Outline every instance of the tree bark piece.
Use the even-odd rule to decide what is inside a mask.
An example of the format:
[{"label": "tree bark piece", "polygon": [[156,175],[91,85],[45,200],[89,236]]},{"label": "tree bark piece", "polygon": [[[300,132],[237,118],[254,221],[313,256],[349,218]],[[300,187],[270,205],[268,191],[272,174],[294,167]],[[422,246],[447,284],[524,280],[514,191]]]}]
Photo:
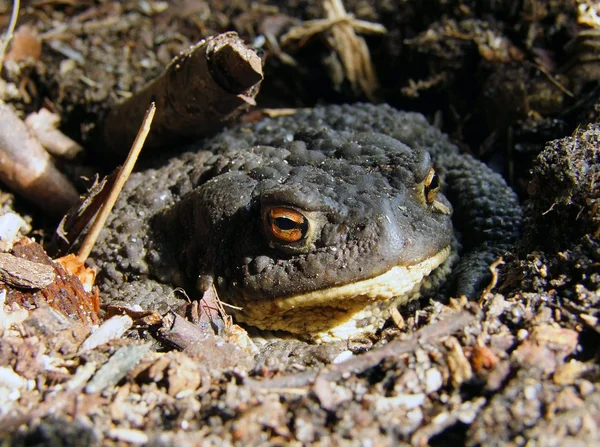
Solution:
[{"label": "tree bark piece", "polygon": [[55,273],[52,266],[40,263],[30,261],[26,259],[20,258],[8,253],[0,253],[0,281],[17,288],[34,289],[41,289],[51,284],[55,278]]},{"label": "tree bark piece", "polygon": [[4,102],[0,101],[0,181],[4,182],[11,189],[34,203],[44,211],[54,216],[61,216],[80,198],[74,186],[70,182],[53,164],[49,154],[45,151],[37,139],[32,136],[24,122]]},{"label": "tree bark piece", "polygon": [[98,324],[100,320],[98,315],[100,303],[97,288],[90,292],[85,290],[79,278],[65,270],[59,262],[54,262],[47,255],[39,244],[29,242],[24,238],[19,244],[15,244],[12,251],[12,255],[41,265],[46,265],[54,270],[54,281],[42,288],[33,288],[28,289],[11,287],[0,280],[0,294],[4,289],[6,293],[6,302],[9,306],[15,303],[26,309],[39,308],[47,305],[74,320],[78,320],[87,325]]},{"label": "tree bark piece", "polygon": [[185,138],[203,136],[220,129],[227,122],[235,118],[250,105],[254,105],[254,97],[258,92],[258,86],[263,77],[261,60],[255,52],[247,48],[235,32],[228,32],[204,40],[178,55],[169,65],[163,74],[110,112],[104,123],[104,140],[106,150],[119,159],[124,158],[134,139],[140,122],[150,102],[156,102],[157,111],[152,130],[145,144],[145,155],[162,147],[169,148]]}]

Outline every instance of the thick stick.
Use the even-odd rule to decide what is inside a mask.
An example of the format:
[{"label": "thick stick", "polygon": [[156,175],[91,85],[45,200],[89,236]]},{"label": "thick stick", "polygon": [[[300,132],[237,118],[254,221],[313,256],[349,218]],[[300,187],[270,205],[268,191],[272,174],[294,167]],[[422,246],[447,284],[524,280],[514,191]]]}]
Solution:
[{"label": "thick stick", "polygon": [[124,158],[137,132],[136,123],[140,123],[148,103],[155,101],[157,107],[157,111],[152,130],[148,137],[144,154],[162,147],[167,150],[186,137],[205,135],[221,128],[228,121],[239,115],[249,104],[254,105],[253,98],[259,90],[257,85],[262,79],[262,64],[257,54],[244,45],[235,32],[228,32],[202,41],[176,57],[161,76],[111,111],[104,123],[104,137],[106,149],[119,158]]},{"label": "thick stick", "polygon": [[32,136],[24,122],[15,114],[9,106],[0,101],[0,180],[10,187],[14,191],[30,200],[43,210],[54,216],[61,216],[80,198],[74,187],[53,164],[49,155],[43,148],[37,139]]}]

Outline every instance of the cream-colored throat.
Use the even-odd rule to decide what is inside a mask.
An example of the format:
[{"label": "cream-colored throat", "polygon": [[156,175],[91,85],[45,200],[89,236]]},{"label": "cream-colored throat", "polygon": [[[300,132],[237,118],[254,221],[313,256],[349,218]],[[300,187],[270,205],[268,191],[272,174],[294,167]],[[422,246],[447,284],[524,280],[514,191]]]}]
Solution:
[{"label": "cream-colored throat", "polygon": [[389,316],[389,309],[393,306],[399,306],[419,297],[421,287],[428,288],[427,277],[449,257],[452,249],[448,246],[435,255],[419,263],[406,266],[395,266],[386,272],[375,277],[335,287],[268,300],[263,300],[245,304],[242,310],[236,313],[238,320],[266,330],[281,330],[294,333],[317,342],[335,341],[373,332],[380,328]]}]

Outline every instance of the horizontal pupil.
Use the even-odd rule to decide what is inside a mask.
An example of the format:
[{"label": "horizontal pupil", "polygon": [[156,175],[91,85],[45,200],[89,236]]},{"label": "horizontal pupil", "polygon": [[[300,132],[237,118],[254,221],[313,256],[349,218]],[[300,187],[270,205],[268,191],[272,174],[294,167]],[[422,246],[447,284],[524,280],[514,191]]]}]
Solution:
[{"label": "horizontal pupil", "polygon": [[285,231],[286,230],[290,230],[295,229],[299,227],[299,224],[290,219],[282,217],[279,217],[275,219],[275,225],[280,229]]}]

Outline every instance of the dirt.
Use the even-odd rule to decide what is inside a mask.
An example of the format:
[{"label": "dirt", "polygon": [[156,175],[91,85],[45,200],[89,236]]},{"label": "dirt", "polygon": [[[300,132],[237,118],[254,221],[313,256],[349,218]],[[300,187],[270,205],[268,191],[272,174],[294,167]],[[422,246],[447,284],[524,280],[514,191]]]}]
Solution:
[{"label": "dirt", "polygon": [[[364,35],[379,85],[371,94],[349,80],[336,44],[326,30],[305,41],[276,45],[291,27],[326,16],[319,2],[311,0],[283,2],[197,2],[184,0],[171,2],[125,1],[25,1],[19,18],[21,46],[9,53],[0,78],[0,97],[23,116],[43,106],[61,115],[62,130],[87,148],[83,158],[58,163],[81,189],[88,184],[79,177],[109,170],[96,129],[110,107],[160,73],[172,57],[204,36],[235,29],[248,42],[260,45],[265,62],[265,79],[256,103],[261,107],[303,107],[328,102],[379,101],[423,113],[446,132],[463,148],[502,172],[522,198],[526,219],[521,244],[496,267],[499,278],[494,288],[474,303],[459,299],[408,307],[372,343],[317,347],[293,341],[266,341],[258,358],[234,325],[224,319],[214,333],[192,343],[180,333],[165,336],[162,317],[138,311],[123,318],[121,310],[103,308],[100,314],[114,325],[99,345],[85,349],[91,328],[86,318],[68,317],[48,306],[2,306],[0,317],[0,432],[6,445],[305,445],[591,445],[600,440],[600,369],[598,365],[600,291],[599,126],[597,122],[600,67],[594,54],[600,23],[593,3],[582,1],[483,2],[467,1],[344,1],[344,8],[358,19],[385,26],[388,33]],[[5,191],[1,195],[2,214],[16,207],[39,240],[49,240],[55,222]],[[11,2],[0,0],[0,30],[8,26]],[[201,311],[186,310],[192,321],[201,324]]]}]

